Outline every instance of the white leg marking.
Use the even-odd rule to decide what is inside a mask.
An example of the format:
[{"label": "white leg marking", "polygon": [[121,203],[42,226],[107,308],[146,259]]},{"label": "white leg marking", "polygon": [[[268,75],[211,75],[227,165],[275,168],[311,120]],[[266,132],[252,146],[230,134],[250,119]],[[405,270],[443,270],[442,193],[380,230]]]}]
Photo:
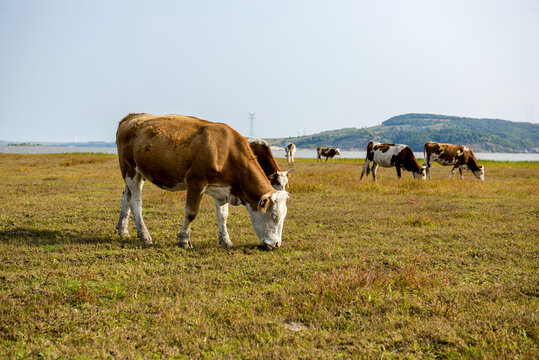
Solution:
[{"label": "white leg marking", "polygon": [[125,186],[123,192],[121,203],[121,210],[119,220],[116,228],[120,236],[129,236],[128,227],[129,216],[131,212],[127,198],[127,194],[129,190],[127,186]]},{"label": "white leg marking", "polygon": [[152,239],[146,227],[142,217],[142,190],[144,183],[142,176],[137,172],[133,178],[126,177],[125,182],[131,193],[131,198],[129,202],[129,206],[133,214],[136,224],[137,230],[137,234],[140,240],[147,244],[152,244]]},{"label": "white leg marking", "polygon": [[219,200],[214,198],[214,200],[219,229],[219,242],[223,247],[228,248],[232,247],[233,245],[230,239],[227,229],[228,207],[228,203],[222,204],[224,205],[219,205]]}]

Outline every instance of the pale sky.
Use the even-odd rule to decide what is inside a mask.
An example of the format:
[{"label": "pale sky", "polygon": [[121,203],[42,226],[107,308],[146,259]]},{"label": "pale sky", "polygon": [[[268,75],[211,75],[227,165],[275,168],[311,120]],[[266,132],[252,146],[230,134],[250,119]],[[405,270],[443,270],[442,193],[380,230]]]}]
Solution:
[{"label": "pale sky", "polygon": [[118,121],[129,112],[169,113],[184,114],[227,123],[244,135],[249,133],[248,113],[256,113],[254,137],[287,137],[340,128],[374,126],[393,116],[412,112],[539,122],[539,0],[405,0],[399,1],[235,0],[150,1],[0,0],[0,141],[114,141]]}]

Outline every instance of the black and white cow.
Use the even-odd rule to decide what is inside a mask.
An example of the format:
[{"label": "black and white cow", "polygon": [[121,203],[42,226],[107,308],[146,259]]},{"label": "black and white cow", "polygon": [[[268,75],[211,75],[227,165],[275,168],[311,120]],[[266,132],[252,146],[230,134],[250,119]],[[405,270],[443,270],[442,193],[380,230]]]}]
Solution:
[{"label": "black and white cow", "polygon": [[376,182],[376,170],[378,165],[385,167],[395,167],[396,169],[398,178],[401,178],[401,168],[413,172],[414,178],[426,180],[425,168],[421,166],[415,157],[412,150],[409,146],[401,144],[385,144],[375,143],[371,141],[367,147],[367,156],[362,171],[360,179],[361,180],[365,174],[369,174],[369,166],[372,161],[373,163],[372,168],[373,178]]}]

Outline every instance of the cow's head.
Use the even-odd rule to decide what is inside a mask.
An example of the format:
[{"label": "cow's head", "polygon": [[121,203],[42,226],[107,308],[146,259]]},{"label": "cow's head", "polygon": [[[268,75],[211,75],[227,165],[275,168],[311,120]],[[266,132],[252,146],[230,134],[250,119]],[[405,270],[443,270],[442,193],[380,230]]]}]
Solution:
[{"label": "cow's head", "polygon": [[426,180],[426,167],[424,164],[421,168],[420,167],[418,172],[415,172],[414,170],[413,174],[414,178],[419,179]]},{"label": "cow's head", "polygon": [[282,230],[287,211],[286,201],[288,197],[288,193],[282,189],[269,195],[263,195],[260,199],[257,208],[253,209],[250,204],[246,205],[250,215],[252,224],[259,241],[260,245],[269,250],[278,248],[281,244]]},{"label": "cow's head", "polygon": [[287,171],[278,171],[268,176],[268,178],[272,186],[277,190],[285,190],[288,186],[288,179],[291,175],[289,173],[293,171],[294,169]]},{"label": "cow's head", "polygon": [[473,172],[473,173],[476,178],[481,180],[484,181],[484,174],[485,170],[484,166],[480,165],[479,166],[478,170],[474,171]]},{"label": "cow's head", "polygon": [[340,150],[341,149],[337,148],[336,147],[335,152],[336,155],[340,155]]}]

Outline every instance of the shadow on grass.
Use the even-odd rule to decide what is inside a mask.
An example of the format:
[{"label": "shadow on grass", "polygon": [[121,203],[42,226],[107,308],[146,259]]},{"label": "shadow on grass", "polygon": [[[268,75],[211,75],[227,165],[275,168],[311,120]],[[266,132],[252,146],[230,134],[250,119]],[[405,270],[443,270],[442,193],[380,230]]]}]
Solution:
[{"label": "shadow on grass", "polygon": [[[71,230],[54,230],[30,228],[19,227],[11,229],[0,230],[0,243],[24,246],[43,246],[54,245],[77,244],[88,245],[109,244],[127,248],[157,248],[170,247],[179,248],[176,241],[174,244],[165,244],[155,243],[151,245],[144,245],[135,237],[122,237],[112,234],[109,236],[87,234]],[[247,254],[253,254],[268,251],[263,247],[259,246],[256,242],[252,244],[243,244],[235,245],[226,251],[236,252],[238,251]],[[202,241],[198,243],[194,243],[192,249],[186,250],[199,252],[218,248],[222,248],[217,241],[213,242]]]},{"label": "shadow on grass", "polygon": [[87,234],[70,230],[55,230],[28,228],[19,227],[11,229],[0,230],[0,242],[14,244],[35,246],[69,244],[104,244],[104,243],[124,245],[130,241],[129,239],[125,239],[114,235],[107,236]]}]

